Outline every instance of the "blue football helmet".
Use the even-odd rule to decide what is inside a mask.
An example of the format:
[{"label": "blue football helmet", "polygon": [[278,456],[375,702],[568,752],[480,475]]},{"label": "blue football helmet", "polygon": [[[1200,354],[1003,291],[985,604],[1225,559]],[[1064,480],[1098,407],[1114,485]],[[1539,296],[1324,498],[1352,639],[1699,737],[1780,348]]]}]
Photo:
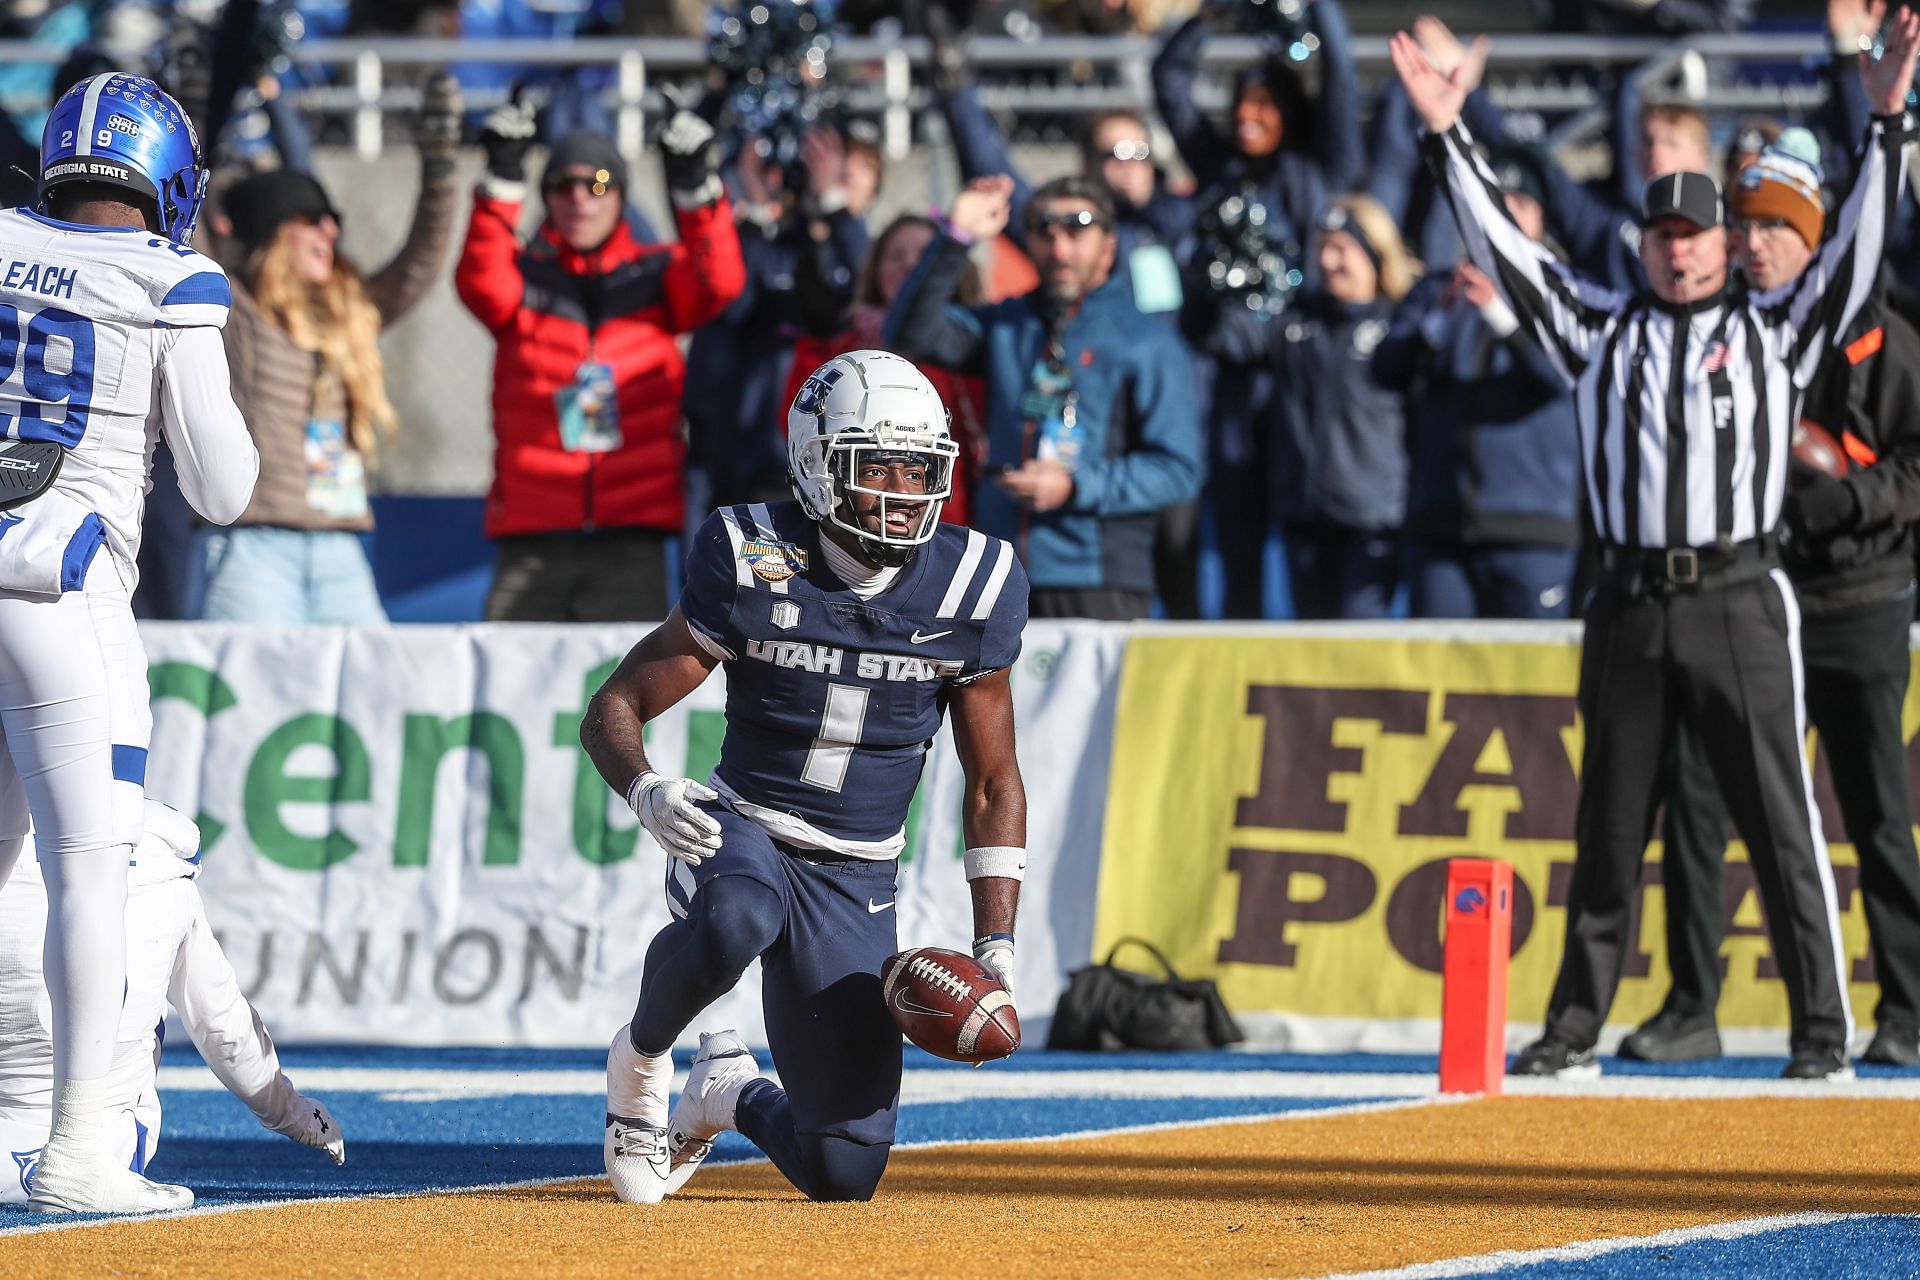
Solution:
[{"label": "blue football helmet", "polygon": [[48,191],[64,182],[96,182],[125,188],[155,202],[160,232],[179,245],[190,241],[208,181],[195,128],[180,104],[150,79],[121,73],[104,73],[79,81],[56,102],[42,131],[40,188],[43,211]]}]

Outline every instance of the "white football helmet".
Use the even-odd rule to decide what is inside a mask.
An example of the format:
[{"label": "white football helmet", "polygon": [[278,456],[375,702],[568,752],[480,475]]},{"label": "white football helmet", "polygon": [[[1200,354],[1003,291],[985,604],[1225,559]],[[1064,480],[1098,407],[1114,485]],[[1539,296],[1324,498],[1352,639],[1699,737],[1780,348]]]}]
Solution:
[{"label": "white football helmet", "polygon": [[[830,359],[805,381],[788,414],[789,475],[793,491],[809,517],[853,534],[873,561],[883,566],[906,564],[916,547],[932,539],[951,488],[959,447],[950,434],[949,414],[932,384],[910,361],[883,350],[859,350]],[[859,463],[876,455],[915,455],[928,465],[926,492],[909,494],[859,485]],[[879,498],[880,531],[869,530],[854,519],[849,500],[855,493]],[[920,506],[920,517],[902,532],[890,528],[888,504]]]}]

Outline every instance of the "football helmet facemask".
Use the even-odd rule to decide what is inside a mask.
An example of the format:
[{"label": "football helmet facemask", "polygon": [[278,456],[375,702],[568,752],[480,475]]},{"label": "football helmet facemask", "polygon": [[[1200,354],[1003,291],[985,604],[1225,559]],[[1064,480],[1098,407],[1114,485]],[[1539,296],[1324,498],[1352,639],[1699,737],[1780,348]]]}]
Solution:
[{"label": "football helmet facemask", "polygon": [[[830,359],[805,381],[788,414],[789,479],[796,497],[809,517],[853,535],[865,559],[879,567],[903,566],[936,533],[942,508],[950,495],[959,446],[951,436],[948,413],[934,387],[912,363],[887,351],[859,350]],[[861,484],[862,468],[877,462],[891,466],[905,460],[926,467],[925,491],[910,492]],[[868,527],[855,513],[855,497],[876,499],[877,529]],[[904,527],[897,527],[903,507],[907,518]]]}]

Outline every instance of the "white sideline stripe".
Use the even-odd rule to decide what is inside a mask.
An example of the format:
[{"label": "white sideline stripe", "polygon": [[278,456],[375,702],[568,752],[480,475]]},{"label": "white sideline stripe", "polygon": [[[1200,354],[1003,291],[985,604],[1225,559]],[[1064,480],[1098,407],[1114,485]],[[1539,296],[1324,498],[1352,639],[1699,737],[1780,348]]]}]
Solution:
[{"label": "white sideline stripe", "polygon": [[935,619],[945,619],[954,617],[982,558],[988,541],[987,537],[977,530],[969,529],[966,546],[959,564],[944,596],[936,611]]},{"label": "white sideline stripe", "polygon": [[[909,1104],[1001,1098],[1353,1098],[1438,1097],[1436,1077],[1425,1073],[1321,1074],[1254,1071],[1095,1069],[1076,1071],[987,1070],[911,1069],[903,1073],[902,1102]],[[304,1090],[371,1093],[396,1101],[430,1101],[534,1094],[588,1097],[605,1092],[604,1072],[587,1070],[540,1071],[293,1067],[290,1071]],[[1514,1077],[1505,1080],[1506,1096],[1675,1100],[1758,1098],[1824,1098],[1920,1100],[1920,1078],[1865,1079],[1833,1084],[1773,1079],[1731,1079],[1605,1075],[1598,1080],[1580,1082]],[[218,1092],[222,1087],[204,1066],[162,1067],[157,1075],[160,1089]]]},{"label": "white sideline stripe", "polygon": [[[1436,1097],[1372,1102],[1310,1110],[1257,1115],[1175,1121],[1009,1138],[976,1138],[896,1144],[894,1150],[917,1151],[998,1143],[1025,1145],[1056,1141],[1074,1141],[1225,1125],[1243,1125],[1278,1120],[1308,1119],[1389,1111],[1466,1100]],[[141,1221],[217,1216],[236,1212],[424,1196],[450,1196],[531,1189],[597,1180],[599,1175],[585,1174],[468,1186],[295,1198],[190,1208],[179,1212],[139,1215]],[[0,1228],[0,1238],[112,1225],[129,1221],[126,1217],[56,1220],[16,1228]],[[769,1163],[763,1158],[725,1162],[728,1166]],[[684,1079],[684,1073],[677,1074],[676,1083]]]},{"label": "white sideline stripe", "polygon": [[1665,1248],[1709,1240],[1733,1240],[1770,1232],[1888,1215],[1857,1213],[1811,1212],[1741,1219],[1698,1227],[1673,1229],[1646,1236],[1600,1238],[1557,1247],[1527,1251],[1508,1250],[1413,1265],[1402,1268],[1352,1273],[1336,1273],[1324,1280],[1435,1280],[1504,1271],[1544,1262],[1579,1262],[1637,1248]]}]

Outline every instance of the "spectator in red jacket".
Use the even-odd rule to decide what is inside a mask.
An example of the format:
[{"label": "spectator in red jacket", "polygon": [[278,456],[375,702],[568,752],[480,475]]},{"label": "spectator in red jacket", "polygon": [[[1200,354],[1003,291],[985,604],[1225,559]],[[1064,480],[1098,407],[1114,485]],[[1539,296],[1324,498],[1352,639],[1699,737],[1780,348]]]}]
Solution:
[{"label": "spectator in red jacket", "polygon": [[492,403],[495,439],[494,476],[486,510],[486,531],[497,543],[496,572],[485,610],[488,620],[654,620],[668,613],[666,543],[682,526],[684,444],[679,416],[686,367],[674,337],[713,320],[744,287],[744,268],[732,213],[708,156],[712,129],[690,112],[676,114],[660,139],[681,242],[646,246],[635,240],[623,215],[628,185],[625,167],[611,140],[594,133],[573,133],[554,144],[542,179],[545,220],[524,246],[516,233],[525,194],[525,158],[535,132],[531,108],[511,103],[490,115],[481,139],[489,157],[454,280],[462,301],[496,337]]},{"label": "spectator in red jacket", "polygon": [[[856,279],[846,328],[829,338],[802,337],[796,340],[782,406],[793,403],[807,377],[834,356],[855,350],[884,348],[881,333],[889,306],[927,248],[938,238],[940,226],[928,216],[902,213],[873,241]],[[919,367],[939,393],[950,415],[952,435],[961,447],[951,497],[940,512],[943,522],[965,525],[969,522],[970,498],[984,454],[984,389],[981,380],[925,363]],[[970,269],[956,294],[960,305],[972,305],[981,300],[977,273]]]}]

